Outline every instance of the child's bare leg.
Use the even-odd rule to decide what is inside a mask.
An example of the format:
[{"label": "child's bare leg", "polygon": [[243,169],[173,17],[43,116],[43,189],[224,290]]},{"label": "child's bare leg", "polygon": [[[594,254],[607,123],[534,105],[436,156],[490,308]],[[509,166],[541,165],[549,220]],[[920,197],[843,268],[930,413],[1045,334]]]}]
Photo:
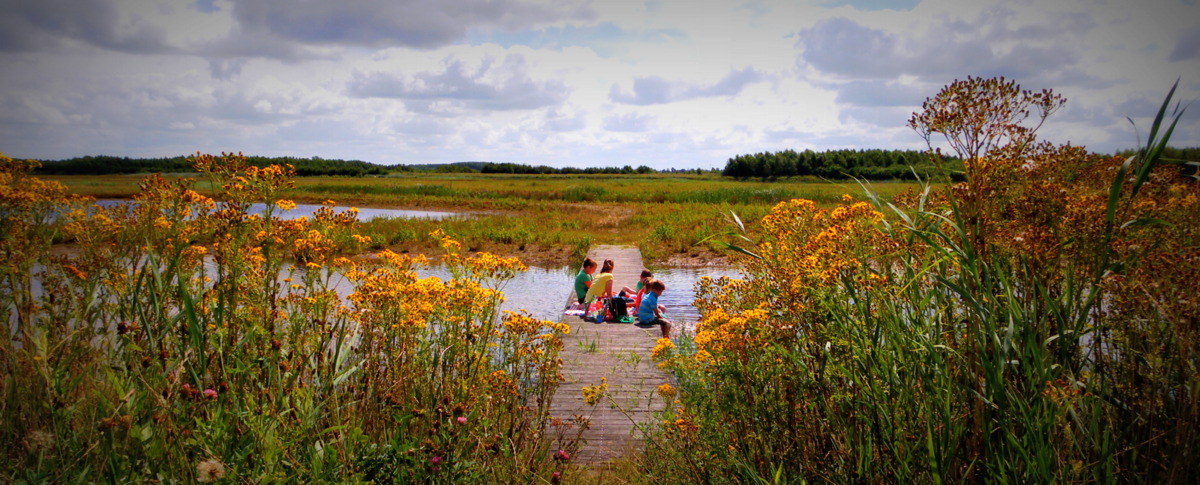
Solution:
[{"label": "child's bare leg", "polygon": [[672,323],[668,320],[664,319],[661,326],[662,338],[670,338],[670,331],[672,327]]}]

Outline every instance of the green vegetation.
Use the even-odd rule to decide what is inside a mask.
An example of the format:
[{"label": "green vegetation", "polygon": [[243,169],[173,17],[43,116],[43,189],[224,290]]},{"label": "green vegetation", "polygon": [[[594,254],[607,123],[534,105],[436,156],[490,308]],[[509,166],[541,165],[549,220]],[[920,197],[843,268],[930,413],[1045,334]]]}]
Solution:
[{"label": "green vegetation", "polygon": [[[474,216],[440,221],[416,220],[377,220],[363,223],[362,233],[372,235],[374,249],[389,248],[399,252],[439,252],[423,235],[440,228],[459,239],[467,248],[519,256],[531,263],[554,266],[576,264],[592,243],[635,244],[654,265],[669,262],[684,264],[724,260],[722,255],[700,241],[727,230],[728,209],[736,210],[748,220],[756,220],[777,203],[794,198],[808,198],[826,206],[838,202],[843,194],[857,191],[857,184],[824,182],[799,183],[739,181],[711,175],[655,174],[608,177],[601,175],[527,175],[416,172],[382,178],[308,177],[295,179],[295,187],[282,189],[279,196],[314,204],[330,199],[352,206],[443,210],[466,212]],[[124,198],[137,192],[138,178],[125,176],[58,176],[51,179],[64,183],[72,192],[104,198]],[[913,183],[878,183],[876,189],[890,197],[920,187]],[[200,181],[195,190],[210,196],[217,196],[217,186]]]},{"label": "green vegetation", "polygon": [[[822,152],[788,150],[771,153],[760,153],[749,155],[740,155],[729,159],[721,175],[738,178],[760,178],[764,180],[786,177],[815,177],[827,179],[909,180],[937,178],[943,174],[929,159],[928,154],[910,150],[873,150],[834,150]],[[947,172],[949,177],[958,179],[957,169]],[[957,159],[948,159],[947,162],[954,163]]]},{"label": "green vegetation", "polygon": [[[247,214],[251,202],[268,201],[272,211],[289,208],[293,202],[277,198],[292,178],[284,166],[253,167],[237,156],[196,158],[195,169],[213,178],[225,207],[191,189],[192,181],[155,176],[142,180],[137,207],[87,208],[89,200],[69,195],[62,185],[29,176],[36,163],[0,160],[0,253],[0,309],[10,326],[0,349],[0,483],[175,483],[532,482],[548,480],[577,448],[586,419],[552,419],[547,409],[559,382],[561,336],[570,330],[566,325],[498,311],[503,284],[525,266],[519,260],[486,254],[459,255],[460,244],[439,231],[427,236],[443,249],[450,280],[416,277],[426,258],[381,251],[371,258],[345,258],[371,241],[356,232],[352,210],[338,214],[326,207],[306,222]],[[56,237],[73,241],[77,251],[61,255],[51,246]],[[348,296],[333,291],[335,275],[352,285]]]},{"label": "green vegetation", "polygon": [[654,357],[678,376],[678,401],[648,440],[642,475],[699,483],[1196,483],[1200,478],[1200,373],[1200,220],[1200,184],[1161,158],[1180,111],[1168,118],[1169,94],[1143,148],[1131,159],[1090,154],[1077,147],[1034,142],[1034,129],[1064,102],[1052,93],[1023,91],[1011,81],[969,78],[946,87],[910,123],[922,136],[944,138],[966,163],[963,182],[949,189],[932,187],[891,201],[867,190],[868,201],[849,200],[829,210],[802,199],[780,204],[761,220],[761,232],[726,243],[740,253],[745,280],[705,280],[695,303],[703,315],[693,335],[659,343]]},{"label": "green vegetation", "polygon": [[[35,173],[40,174],[75,175],[141,174],[156,173],[183,173],[192,172],[192,157],[182,156],[166,158],[137,158],[106,156],[86,156],[58,161],[43,161]],[[281,157],[252,157],[243,157],[249,165],[262,168],[271,165],[293,165],[296,175],[303,176],[331,175],[340,176],[382,175],[388,172],[387,167],[356,160],[328,160],[317,157],[307,158]]]},{"label": "green vegetation", "polygon": [[[1161,154],[1162,161],[1166,163],[1177,163],[1200,160],[1200,147],[1181,148],[1171,147],[1164,147]],[[1194,177],[1200,176],[1200,172],[1195,164],[1183,163],[1183,174]],[[1137,150],[1126,150],[1116,153],[1119,156],[1128,158],[1137,154]]]},{"label": "green vegetation", "polygon": [[[628,165],[621,167],[590,167],[586,168],[564,167],[552,167],[544,165],[530,165],[515,163],[472,162],[458,162],[449,164],[397,165],[394,170],[404,172],[420,171],[442,173],[531,174],[547,175],[552,174],[567,175],[590,174],[645,174],[656,173],[656,170],[644,165],[634,168]],[[688,170],[684,172],[702,174],[701,170]]]},{"label": "green vegetation", "polygon": [[[1173,89],[1149,130],[1147,143],[1126,159],[1037,140],[1036,128],[1065,102],[1052,92],[1026,92],[1009,80],[968,78],[945,87],[909,123],[931,145],[947,142],[956,158],[928,161],[938,180],[962,179],[953,185],[863,181],[861,185],[736,180],[711,174],[485,174],[467,167],[373,178],[313,177],[297,179],[282,165],[255,166],[242,156],[196,156],[192,176],[30,176],[37,162],[0,161],[0,310],[10,317],[10,336],[0,347],[0,481],[59,482],[239,481],[543,483],[573,477],[608,479],[569,464],[587,420],[549,415],[566,325],[496,312],[503,284],[528,261],[574,265],[593,243],[636,243],[651,261],[714,260],[705,243],[720,239],[746,279],[706,279],[696,286],[701,320],[672,339],[659,339],[650,356],[678,380],[656,390],[673,404],[648,428],[645,452],[604,470],[630,482],[757,483],[1133,482],[1197,483],[1200,477],[1200,220],[1200,190],[1191,151],[1165,147],[1182,112],[1168,113]],[[357,223],[353,213],[324,209],[310,221],[246,215],[250,202],[265,201],[273,210],[328,199],[351,205],[456,210],[473,215],[440,221],[394,219]],[[88,201],[69,192],[137,197],[138,207],[86,210]],[[427,255],[440,255],[453,277],[445,281],[415,276]],[[353,287],[345,299],[331,288],[335,273]],[[603,385],[583,387],[585,402],[597,403]],[[600,353],[595,342],[579,342],[580,349]]]}]

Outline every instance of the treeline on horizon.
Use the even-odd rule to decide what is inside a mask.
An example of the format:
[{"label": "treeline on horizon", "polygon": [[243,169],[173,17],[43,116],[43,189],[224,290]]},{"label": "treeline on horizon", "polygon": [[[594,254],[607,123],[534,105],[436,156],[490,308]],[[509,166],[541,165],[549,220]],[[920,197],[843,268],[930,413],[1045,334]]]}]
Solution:
[{"label": "treeline on horizon", "polygon": [[[1175,161],[1192,162],[1182,167],[1181,173],[1186,176],[1200,177],[1197,162],[1200,162],[1200,147],[1190,147],[1186,148],[1166,147],[1161,156],[1164,161],[1171,162]],[[1118,152],[1117,156],[1128,157],[1135,155],[1137,150],[1129,149]]]},{"label": "treeline on horizon", "polygon": [[[767,152],[735,156],[729,159],[721,175],[742,179],[757,178],[767,180],[784,177],[802,177],[806,176],[830,179],[856,178],[874,180],[913,180],[918,176],[923,179],[940,178],[939,172],[927,153],[919,151],[870,149],[864,150],[845,149],[816,152],[811,150],[797,151],[790,149],[771,153]],[[949,173],[961,172],[961,161],[951,158],[945,159]]]},{"label": "treeline on horizon", "polygon": [[[755,178],[770,180],[785,177],[799,177],[808,176],[829,179],[845,179],[849,177],[872,180],[915,180],[918,176],[924,180],[945,178],[926,152],[909,150],[886,150],[876,149],[858,150],[848,149],[817,152],[806,150],[799,152],[791,149],[772,153],[765,152],[737,156],[729,159],[721,175],[740,179]],[[1200,160],[1200,147],[1179,148],[1166,146],[1161,156],[1166,160],[1176,160],[1194,162]],[[962,161],[953,157],[946,157],[944,170],[953,181],[961,181]],[[1184,167],[1183,174],[1195,175],[1197,171],[1195,164]],[[1115,155],[1127,157],[1135,154],[1136,149],[1118,151]]]},{"label": "treeline on horizon", "polygon": [[543,165],[530,165],[515,163],[476,162],[459,162],[448,164],[400,165],[393,169],[406,172],[415,171],[430,171],[444,173],[526,174],[642,174],[665,173],[692,173],[699,174],[705,171],[701,169],[675,169],[657,170],[644,165],[636,167],[625,165],[621,167],[589,167],[585,168],[569,167],[554,167]]},{"label": "treeline on horizon", "polygon": [[[71,175],[94,175],[156,173],[185,173],[194,171],[190,156],[183,156],[159,158],[138,158],[107,156],[85,156],[56,161],[41,160],[42,166],[34,172],[40,174]],[[389,172],[389,167],[356,160],[325,159],[318,157],[307,158],[247,156],[246,160],[248,164],[259,167],[288,164],[293,166],[298,176],[353,176],[384,175]]]},{"label": "treeline on horizon", "polygon": [[[847,149],[818,152],[810,150],[798,151],[790,150],[740,155],[729,158],[720,175],[739,179],[758,178],[765,180],[793,177],[814,177],[828,179],[858,178],[873,180],[943,179],[926,152],[909,150]],[[660,173],[683,174],[702,174],[716,170],[694,169],[671,169],[657,170],[646,165],[614,167],[589,167],[585,168],[472,161],[441,164],[381,165],[358,160],[312,158],[247,156],[247,163],[261,167],[273,164],[291,164],[299,176],[382,176],[393,173],[429,172],[444,173],[523,174],[649,174]],[[194,171],[188,156],[156,158],[134,158],[101,155],[77,157],[63,160],[44,160],[36,173],[59,175],[97,175],[151,173],[185,173]],[[1200,160],[1200,147],[1180,148],[1166,147],[1163,158],[1191,161]],[[945,168],[955,180],[963,168],[960,160],[948,158]],[[1131,156],[1135,150],[1122,150],[1116,155]],[[1192,166],[1184,173],[1195,174]]]},{"label": "treeline on horizon", "polygon": [[[545,174],[646,174],[663,172],[670,173],[703,173],[702,169],[670,169],[661,171],[642,165],[635,168],[629,165],[621,167],[590,167],[586,168],[566,167],[560,168],[543,165],[529,165],[513,163],[472,162],[459,162],[446,164],[382,165],[356,160],[326,159],[318,157],[307,158],[247,156],[247,164],[262,167],[274,164],[289,164],[293,166],[297,176],[382,176],[391,173],[421,172],[452,173]],[[61,160],[40,160],[42,166],[34,173],[58,175],[97,175],[155,173],[186,173],[194,171],[189,156],[154,158],[133,158],[101,155],[79,157]]]}]

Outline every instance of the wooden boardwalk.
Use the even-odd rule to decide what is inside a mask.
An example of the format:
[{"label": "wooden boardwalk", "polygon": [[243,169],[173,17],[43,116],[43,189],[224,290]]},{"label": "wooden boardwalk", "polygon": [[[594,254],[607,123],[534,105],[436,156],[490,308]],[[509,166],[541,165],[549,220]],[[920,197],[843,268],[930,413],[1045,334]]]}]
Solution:
[{"label": "wooden boardwalk", "polygon": [[[650,425],[666,403],[657,393],[658,385],[673,381],[668,373],[658,368],[651,358],[651,351],[661,334],[660,327],[641,328],[631,324],[606,323],[598,324],[583,321],[578,316],[564,316],[562,321],[571,325],[571,331],[565,338],[562,352],[564,380],[554,397],[551,414],[565,420],[578,414],[590,419],[591,427],[582,434],[585,443],[572,460],[585,464],[602,464],[627,453],[637,452],[643,444],[643,437],[638,425]],[[612,246],[594,246],[588,256],[601,264],[605,258],[614,260],[614,290],[619,291],[622,286],[635,287],[644,266],[640,252],[636,247]],[[602,376],[607,380],[608,395],[592,408],[585,404],[581,390],[583,386],[600,385]],[[573,291],[569,298],[575,299]]]}]

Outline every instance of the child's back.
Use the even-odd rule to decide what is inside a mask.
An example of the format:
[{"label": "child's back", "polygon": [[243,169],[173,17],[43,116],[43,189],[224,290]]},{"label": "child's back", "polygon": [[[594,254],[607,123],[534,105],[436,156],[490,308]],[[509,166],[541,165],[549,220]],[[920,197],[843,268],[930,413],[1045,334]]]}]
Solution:
[{"label": "child's back", "polygon": [[657,295],[653,292],[646,292],[642,297],[638,309],[638,317],[639,323],[646,324],[652,323],[656,317],[657,303]]}]

